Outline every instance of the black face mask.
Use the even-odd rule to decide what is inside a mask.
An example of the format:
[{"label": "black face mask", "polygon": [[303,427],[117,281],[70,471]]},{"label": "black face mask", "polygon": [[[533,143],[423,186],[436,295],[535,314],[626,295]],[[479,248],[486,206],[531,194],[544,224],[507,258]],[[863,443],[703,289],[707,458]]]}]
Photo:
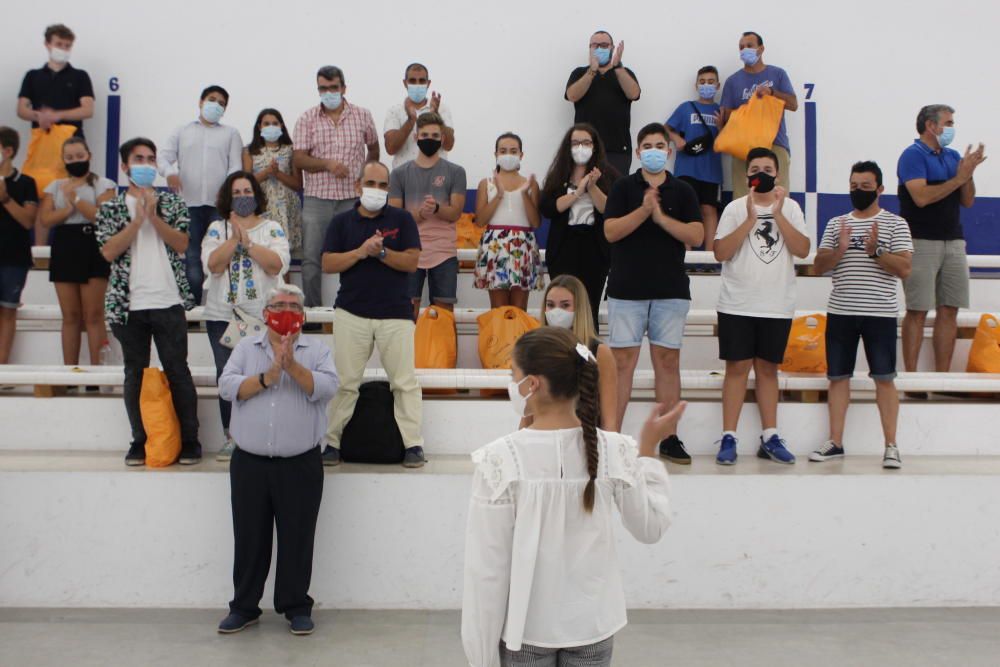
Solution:
[{"label": "black face mask", "polygon": [[878,197],[877,191],[873,191],[858,189],[849,191],[852,204],[855,210],[863,211],[872,205]]},{"label": "black face mask", "polygon": [[90,160],[85,160],[85,161],[66,163],[65,167],[68,174],[73,177],[80,178],[86,175],[90,172]]},{"label": "black face mask", "polygon": [[424,138],[417,140],[417,145],[420,151],[427,157],[431,157],[438,153],[442,146],[442,141],[437,139]]},{"label": "black face mask", "polygon": [[775,177],[765,172],[759,172],[752,175],[748,176],[748,186],[754,188],[755,192],[763,194],[772,191],[775,186]]}]

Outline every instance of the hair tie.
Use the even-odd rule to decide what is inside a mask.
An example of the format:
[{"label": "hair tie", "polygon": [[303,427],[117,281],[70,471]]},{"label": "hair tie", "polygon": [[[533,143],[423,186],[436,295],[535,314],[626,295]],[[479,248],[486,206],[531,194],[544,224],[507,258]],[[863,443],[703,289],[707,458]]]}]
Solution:
[{"label": "hair tie", "polygon": [[581,343],[577,343],[575,350],[580,357],[584,363],[592,361],[596,363],[596,359],[593,354],[585,344]]}]

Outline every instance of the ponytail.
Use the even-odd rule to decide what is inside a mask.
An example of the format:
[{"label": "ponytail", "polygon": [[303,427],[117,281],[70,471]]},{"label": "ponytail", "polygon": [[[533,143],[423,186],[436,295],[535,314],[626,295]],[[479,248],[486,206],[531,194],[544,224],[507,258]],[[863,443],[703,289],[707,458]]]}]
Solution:
[{"label": "ponytail", "polygon": [[589,480],[586,486],[583,499],[584,507],[587,512],[592,512],[595,504],[596,482],[599,461],[597,427],[598,411],[598,368],[595,360],[591,359],[585,360],[579,357],[579,395],[577,409],[577,414],[581,422],[586,453]]}]

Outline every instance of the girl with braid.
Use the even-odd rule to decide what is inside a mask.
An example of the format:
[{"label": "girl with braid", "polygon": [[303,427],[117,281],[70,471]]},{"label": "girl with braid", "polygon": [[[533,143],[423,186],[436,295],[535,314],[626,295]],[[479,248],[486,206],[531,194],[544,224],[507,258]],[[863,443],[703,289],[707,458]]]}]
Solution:
[{"label": "girl with braid", "polygon": [[627,436],[598,429],[598,368],[593,353],[566,328],[544,327],[525,333],[514,346],[509,391],[512,406],[519,417],[532,416],[531,425],[475,451],[472,456],[475,466],[466,540],[462,635],[466,654],[473,667],[611,665],[613,636],[627,624],[622,575],[615,552],[614,506],[628,531],[646,545],[658,542],[671,522],[668,483],[665,467],[657,458],[657,443],[675,430],[686,405],[683,401],[668,413],[656,405],[644,425],[638,442]]}]

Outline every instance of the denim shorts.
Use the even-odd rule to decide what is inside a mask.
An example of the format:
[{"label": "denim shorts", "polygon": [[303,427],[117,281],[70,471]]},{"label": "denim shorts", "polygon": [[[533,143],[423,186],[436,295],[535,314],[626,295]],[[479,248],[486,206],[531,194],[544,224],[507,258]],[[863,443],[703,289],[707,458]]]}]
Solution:
[{"label": "denim shorts", "polygon": [[837,380],[849,378],[854,374],[859,338],[863,345],[869,368],[869,378],[886,382],[896,377],[897,321],[895,317],[840,315],[830,313],[827,317],[825,338],[827,363],[827,375],[830,380]]},{"label": "denim shorts", "polygon": [[11,309],[15,309],[19,307],[21,294],[25,285],[28,272],[30,267],[26,265],[22,266],[14,265],[0,265],[0,307]]},{"label": "denim shorts", "polygon": [[650,344],[671,349],[681,349],[685,324],[691,301],[683,299],[627,300],[608,298],[609,334],[608,344],[612,348],[622,348],[637,347],[641,345],[644,334],[648,336]]},{"label": "denim shorts", "polygon": [[431,303],[453,304],[457,302],[457,279],[459,268],[457,257],[452,257],[434,267],[427,269],[419,269],[414,273],[410,275],[410,295],[413,300],[422,299],[425,279],[428,283],[429,299]]}]

